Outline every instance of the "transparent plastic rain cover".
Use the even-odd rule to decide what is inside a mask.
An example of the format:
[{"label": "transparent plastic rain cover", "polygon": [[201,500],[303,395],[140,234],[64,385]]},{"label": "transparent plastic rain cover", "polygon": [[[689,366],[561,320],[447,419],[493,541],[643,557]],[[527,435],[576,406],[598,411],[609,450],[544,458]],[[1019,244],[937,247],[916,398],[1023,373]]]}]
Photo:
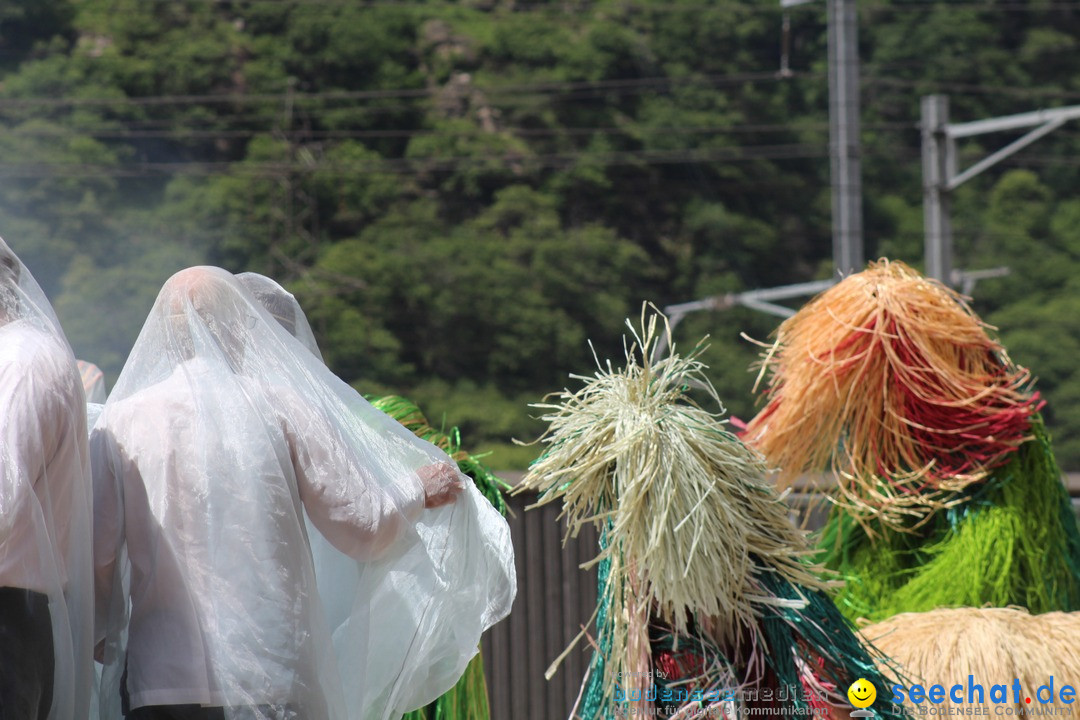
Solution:
[{"label": "transparent plastic rain cover", "polygon": [[[476,651],[482,631],[508,614],[516,589],[509,526],[442,452],[375,409],[291,335],[234,276],[221,269],[202,267],[176,273],[163,287],[90,438],[95,480],[95,572],[99,606],[99,633],[105,641],[100,717],[119,717],[122,687],[130,707],[184,703],[223,707],[227,718],[275,718],[391,720],[436,698],[454,684]],[[424,510],[424,476],[464,482],[464,490],[450,505]]]},{"label": "transparent plastic rain cover", "polygon": [[84,716],[91,700],[93,595],[91,560],[91,490],[84,393],[74,357],[49,302],[29,272],[4,241],[0,239],[0,587],[28,590],[47,597],[49,622],[41,625],[51,625],[53,664],[51,720],[64,720]]}]

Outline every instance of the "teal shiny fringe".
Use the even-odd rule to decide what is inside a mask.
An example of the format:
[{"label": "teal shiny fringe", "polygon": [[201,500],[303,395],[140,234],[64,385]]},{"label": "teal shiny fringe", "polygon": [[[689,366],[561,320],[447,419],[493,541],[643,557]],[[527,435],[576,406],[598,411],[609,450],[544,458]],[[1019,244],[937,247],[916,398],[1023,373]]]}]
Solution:
[{"label": "teal shiny fringe", "polygon": [[[798,658],[837,693],[833,701],[843,703],[850,685],[861,677],[873,683],[882,701],[870,708],[879,720],[896,720],[907,717],[902,707],[884,701],[887,696],[886,690],[898,679],[888,678],[879,669],[879,655],[856,635],[852,626],[829,597],[822,592],[802,592],[776,574],[765,574],[760,578],[767,593],[775,597],[794,599],[803,598],[808,602],[804,608],[766,607],[761,626],[768,648],[765,655],[765,661],[778,688],[801,687]],[[804,691],[792,704],[804,712],[809,709],[811,701]],[[787,647],[792,652],[782,652]]]},{"label": "teal shiny fringe", "polygon": [[818,560],[843,576],[847,584],[835,600],[847,617],[878,621],[902,612],[917,612],[942,607],[1019,605],[1034,613],[1080,610],[1080,532],[1041,418],[1035,418],[1032,428],[1033,439],[1023,444],[1014,455],[984,483],[969,491],[965,502],[936,514],[927,524],[909,533],[874,528],[879,535],[872,539],[853,518],[835,507],[820,535]]},{"label": "teal shiny fringe", "polygon": [[[764,572],[758,578],[762,595],[805,603],[802,608],[763,606],[758,639],[764,646],[756,649],[749,643],[744,643],[740,656],[733,656],[701,638],[676,637],[670,634],[651,634],[654,650],[675,648],[695,650],[712,664],[726,666],[731,677],[744,678],[745,688],[713,686],[704,690],[716,690],[733,698],[739,706],[784,705],[792,716],[811,717],[814,700],[802,682],[802,668],[809,667],[829,692],[829,701],[844,706],[848,687],[859,678],[872,682],[882,698],[899,677],[888,677],[879,670],[881,656],[857,636],[852,626],[829,597],[822,592],[803,592],[776,573]],[[627,715],[617,712],[618,703],[603,694],[603,675],[606,657],[610,650],[610,633],[607,622],[607,601],[608,561],[600,562],[598,576],[599,602],[597,618],[598,648],[591,661],[581,704],[575,717],[581,720],[616,720]],[[908,720],[903,708],[887,702],[878,702],[871,709],[878,720]],[[761,700],[765,689],[783,692],[778,699]],[[709,704],[690,703],[705,710]],[[664,680],[657,680],[658,687],[666,687]],[[763,668],[764,674],[755,674],[755,668]]]},{"label": "teal shiny fringe", "polygon": [[[595,623],[597,630],[597,648],[591,660],[577,716],[582,720],[609,720],[612,716],[611,699],[604,695],[605,659],[611,652],[610,597],[607,590],[610,574],[611,558],[603,557],[598,564],[598,605]],[[600,534],[600,550],[607,548],[607,529]]]}]

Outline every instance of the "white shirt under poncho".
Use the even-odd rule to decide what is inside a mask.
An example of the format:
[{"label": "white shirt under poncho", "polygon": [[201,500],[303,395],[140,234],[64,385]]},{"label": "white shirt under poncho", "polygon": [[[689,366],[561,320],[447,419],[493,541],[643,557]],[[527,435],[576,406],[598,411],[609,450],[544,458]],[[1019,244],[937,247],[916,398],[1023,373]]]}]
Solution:
[{"label": "white shirt under poncho", "polygon": [[[217,268],[196,268],[176,274],[162,289],[90,439],[95,473],[95,562],[99,637],[105,635],[101,718],[117,718],[120,676],[127,667],[131,706],[195,703],[230,708],[283,704],[312,720],[394,720],[440,695],[455,683],[476,651],[481,632],[508,613],[515,591],[513,557],[507,524],[469,483],[454,504],[424,511],[418,470],[450,459],[368,404],[285,331],[230,274]],[[345,600],[329,618],[317,589],[316,573],[345,559],[352,571],[333,596]]]},{"label": "white shirt under poncho", "polygon": [[[48,595],[55,583],[66,588],[68,571],[63,549],[69,544],[71,514],[76,492],[85,493],[90,482],[85,473],[86,450],[81,438],[85,421],[79,382],[66,349],[53,337],[22,321],[0,325],[0,445],[3,454],[0,463],[0,493],[6,501],[0,525],[3,532],[0,542],[0,587],[24,588]],[[41,532],[35,528],[39,521],[45,521],[44,534],[49,543],[42,546]]]},{"label": "white shirt under poncho", "polygon": [[[118,548],[125,542],[131,566],[131,610],[127,665],[131,707],[194,703],[213,706],[296,705],[307,710],[322,703],[323,690],[319,679],[321,623],[303,518],[304,507],[317,528],[341,551],[360,561],[383,553],[424,508],[419,484],[411,484],[412,495],[392,497],[372,483],[364,495],[347,497],[339,480],[346,473],[361,478],[365,473],[330,428],[290,390],[263,388],[221,376],[208,363],[192,360],[181,365],[164,381],[108,408],[90,441],[98,478],[95,560],[100,602],[105,606],[111,593]],[[223,427],[196,427],[198,396],[192,387],[214,388],[214,400],[230,410],[221,416]],[[217,457],[213,474],[202,472],[191,453]],[[124,517],[118,517],[119,498],[110,497],[112,488],[122,488]]]},{"label": "white shirt under poncho", "polygon": [[68,720],[84,717],[89,706],[92,671],[92,586],[90,548],[90,473],[86,442],[85,400],[73,356],[48,301],[28,271],[0,239],[0,256],[17,269],[14,282],[8,266],[0,268],[0,586],[28,589],[47,596],[52,627],[54,667],[50,720]]}]

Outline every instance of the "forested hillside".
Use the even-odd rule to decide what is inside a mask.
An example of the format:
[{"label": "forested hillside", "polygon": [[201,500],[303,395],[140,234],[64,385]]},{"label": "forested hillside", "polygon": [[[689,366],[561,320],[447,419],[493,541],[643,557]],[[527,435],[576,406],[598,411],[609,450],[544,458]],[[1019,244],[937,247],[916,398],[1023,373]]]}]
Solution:
[{"label": "forested hillside", "polygon": [[[775,0],[656,0],[568,2],[373,0],[7,0],[0,10],[0,230],[51,295],[78,355],[101,365],[112,383],[162,281],[181,266],[203,263],[270,274],[291,287],[307,310],[332,369],[364,391],[408,393],[435,419],[461,426],[471,445],[497,449],[491,464],[524,463],[536,450],[508,448],[508,438],[534,435],[526,406],[593,364],[589,338],[602,358],[620,353],[622,319],[637,314],[643,299],[662,305],[720,293],[827,277],[830,247],[825,5],[816,2],[790,11],[790,73],[781,74],[782,13]],[[860,2],[866,256],[884,255],[922,265],[922,222],[918,119],[921,94],[949,93],[954,122],[1080,103],[1080,1],[892,2]],[[999,329],[1014,358],[1038,375],[1062,464],[1080,471],[1080,133],[1067,125],[958,191],[953,216],[960,268],[1011,267],[1011,276],[976,285],[974,307]],[[691,316],[676,333],[684,344],[710,332],[712,377],[731,411],[744,418],[753,412],[751,365],[758,351],[738,333],[766,339],[777,319],[742,309]],[[1013,139],[1006,134],[961,144],[962,165]]]}]

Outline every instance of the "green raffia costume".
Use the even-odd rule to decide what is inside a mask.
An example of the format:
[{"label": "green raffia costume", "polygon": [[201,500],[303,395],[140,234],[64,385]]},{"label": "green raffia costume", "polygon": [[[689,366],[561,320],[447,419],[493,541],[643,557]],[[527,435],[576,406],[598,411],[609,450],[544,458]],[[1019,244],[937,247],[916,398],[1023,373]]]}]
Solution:
[{"label": "green raffia costume", "polygon": [[[501,514],[506,515],[506,504],[502,493],[510,487],[497,477],[477,458],[462,450],[458,428],[452,428],[447,432],[433,428],[416,405],[399,396],[387,396],[380,398],[369,398],[373,406],[393,417],[419,437],[432,443],[447,453],[458,465],[459,469],[471,478],[479,491]],[[488,720],[490,716],[482,656],[478,653],[456,685],[429,705],[406,714],[402,720]]]},{"label": "green raffia costume", "polygon": [[923,526],[906,532],[878,526],[879,535],[872,539],[865,528],[841,508],[833,508],[820,537],[820,562],[840,573],[847,581],[836,602],[849,617],[880,621],[902,612],[920,612],[942,607],[1021,606],[1033,613],[1080,610],[1080,532],[1041,418],[1036,417],[1031,428],[1033,439],[1022,444],[1012,458],[981,485],[966,491],[960,503],[936,512]]},{"label": "green raffia costume", "polygon": [[[883,693],[888,684],[875,664],[881,657],[862,644],[825,591],[826,585],[806,559],[810,549],[789,518],[787,507],[767,482],[763,459],[726,430],[718,416],[699,407],[686,394],[691,384],[703,384],[716,400],[697,360],[700,346],[686,358],[674,354],[653,362],[659,316],[642,314],[642,329],[626,352],[626,368],[603,366],[591,377],[573,376],[585,384],[579,391],[563,390],[556,404],[539,404],[550,427],[541,439],[547,446],[521,485],[540,492],[540,504],[562,499],[572,535],[587,522],[601,527],[596,648],[575,714],[584,720],[613,720],[653,706],[665,717],[731,717],[730,712],[780,707],[803,714],[830,705],[847,706],[844,693],[857,678],[867,678]],[[879,719],[896,720],[891,703],[873,709]]]},{"label": "green raffia costume", "polygon": [[880,261],[822,293],[781,325],[761,371],[769,374],[766,405],[742,435],[788,478],[831,468],[837,481],[831,496],[835,503],[820,537],[818,560],[846,580],[836,602],[847,617],[879,621],[902,612],[920,612],[942,607],[1019,605],[1034,613],[1080,610],[1080,534],[1039,410],[1041,404],[1028,371],[1015,365],[957,293],[899,263]]}]

